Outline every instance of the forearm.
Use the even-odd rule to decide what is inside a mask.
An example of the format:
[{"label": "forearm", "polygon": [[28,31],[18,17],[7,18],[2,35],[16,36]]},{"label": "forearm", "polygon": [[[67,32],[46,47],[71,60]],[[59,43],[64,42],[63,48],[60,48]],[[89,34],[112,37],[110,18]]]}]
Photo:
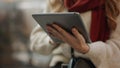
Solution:
[{"label": "forearm", "polygon": [[113,66],[116,62],[116,59],[119,59],[117,58],[119,55],[119,50],[118,46],[120,46],[118,43],[118,40],[107,40],[109,41],[105,42],[98,41],[91,44],[89,44],[90,48],[89,52],[85,54],[88,58],[89,56],[89,59],[97,66],[95,67],[99,67],[105,64],[105,63],[109,63],[108,67],[109,66],[111,65],[109,64],[113,64],[110,62],[114,62]]}]

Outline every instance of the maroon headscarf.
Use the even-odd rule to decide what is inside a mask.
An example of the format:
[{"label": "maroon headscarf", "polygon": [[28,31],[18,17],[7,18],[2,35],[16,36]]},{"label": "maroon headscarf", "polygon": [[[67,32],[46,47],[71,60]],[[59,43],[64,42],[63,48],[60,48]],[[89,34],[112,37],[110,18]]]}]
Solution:
[{"label": "maroon headscarf", "polygon": [[73,0],[64,0],[64,4],[69,11],[72,12],[77,12],[82,13],[87,11],[92,10],[92,18],[90,32],[90,36],[93,42],[96,41],[100,41],[98,40],[105,41],[109,38],[110,32],[109,28],[108,27],[106,16],[105,11],[105,0],[75,0],[77,1]]}]

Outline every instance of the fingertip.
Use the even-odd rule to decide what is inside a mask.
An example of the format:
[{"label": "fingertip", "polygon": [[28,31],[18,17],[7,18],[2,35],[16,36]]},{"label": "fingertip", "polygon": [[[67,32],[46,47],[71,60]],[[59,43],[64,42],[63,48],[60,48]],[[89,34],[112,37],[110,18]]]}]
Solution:
[{"label": "fingertip", "polygon": [[57,25],[53,23],[52,26],[56,27],[55,26]]},{"label": "fingertip", "polygon": [[72,32],[76,32],[76,28],[72,28]]},{"label": "fingertip", "polygon": [[50,26],[46,26],[46,29],[49,30],[50,28]]}]

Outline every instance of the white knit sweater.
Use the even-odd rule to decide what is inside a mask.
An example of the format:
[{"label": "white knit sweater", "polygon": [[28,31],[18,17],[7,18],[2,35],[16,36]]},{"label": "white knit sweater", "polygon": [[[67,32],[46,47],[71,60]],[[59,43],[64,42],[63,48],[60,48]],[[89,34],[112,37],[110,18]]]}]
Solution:
[{"label": "white knit sweater", "polygon": [[[100,41],[94,42],[90,44],[89,43],[90,48],[89,52],[85,54],[78,53],[76,50],[75,55],[75,56],[79,56],[83,57],[88,58],[94,63],[97,68],[120,68],[120,35],[119,37],[120,33],[120,20],[118,19],[116,20],[117,22],[117,26],[116,30],[111,33],[110,38],[110,39],[105,42]],[[32,50],[41,54],[47,55],[48,54],[52,54],[53,56],[53,58],[51,60],[50,66],[54,66],[58,61],[62,61],[66,63],[68,63],[68,62],[70,58],[70,46],[68,44],[64,43],[63,43],[57,47],[56,47],[48,42],[51,40],[49,36],[43,31],[39,25],[34,29],[33,30],[31,34],[31,48]],[[65,12],[67,11],[65,7],[64,8],[62,0],[49,0],[48,3],[47,13],[48,11],[51,12]],[[88,33],[89,33],[91,18],[91,11],[90,11],[80,14],[83,20],[83,21]],[[119,18],[120,18],[120,16],[118,17]]]}]

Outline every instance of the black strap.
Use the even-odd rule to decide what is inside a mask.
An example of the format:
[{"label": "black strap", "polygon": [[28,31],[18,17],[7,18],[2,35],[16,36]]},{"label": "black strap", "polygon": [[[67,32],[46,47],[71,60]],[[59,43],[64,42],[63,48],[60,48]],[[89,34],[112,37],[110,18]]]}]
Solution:
[{"label": "black strap", "polygon": [[71,57],[74,58],[75,58],[74,54],[74,50],[75,49],[71,48]]},{"label": "black strap", "polygon": [[92,62],[90,60],[82,58],[83,57],[76,58],[74,55],[74,50],[75,49],[71,48],[71,58],[73,59],[72,63],[72,67],[70,68],[74,68],[75,63],[77,60],[81,60],[80,59],[85,61],[90,67],[88,68],[96,68]]}]

